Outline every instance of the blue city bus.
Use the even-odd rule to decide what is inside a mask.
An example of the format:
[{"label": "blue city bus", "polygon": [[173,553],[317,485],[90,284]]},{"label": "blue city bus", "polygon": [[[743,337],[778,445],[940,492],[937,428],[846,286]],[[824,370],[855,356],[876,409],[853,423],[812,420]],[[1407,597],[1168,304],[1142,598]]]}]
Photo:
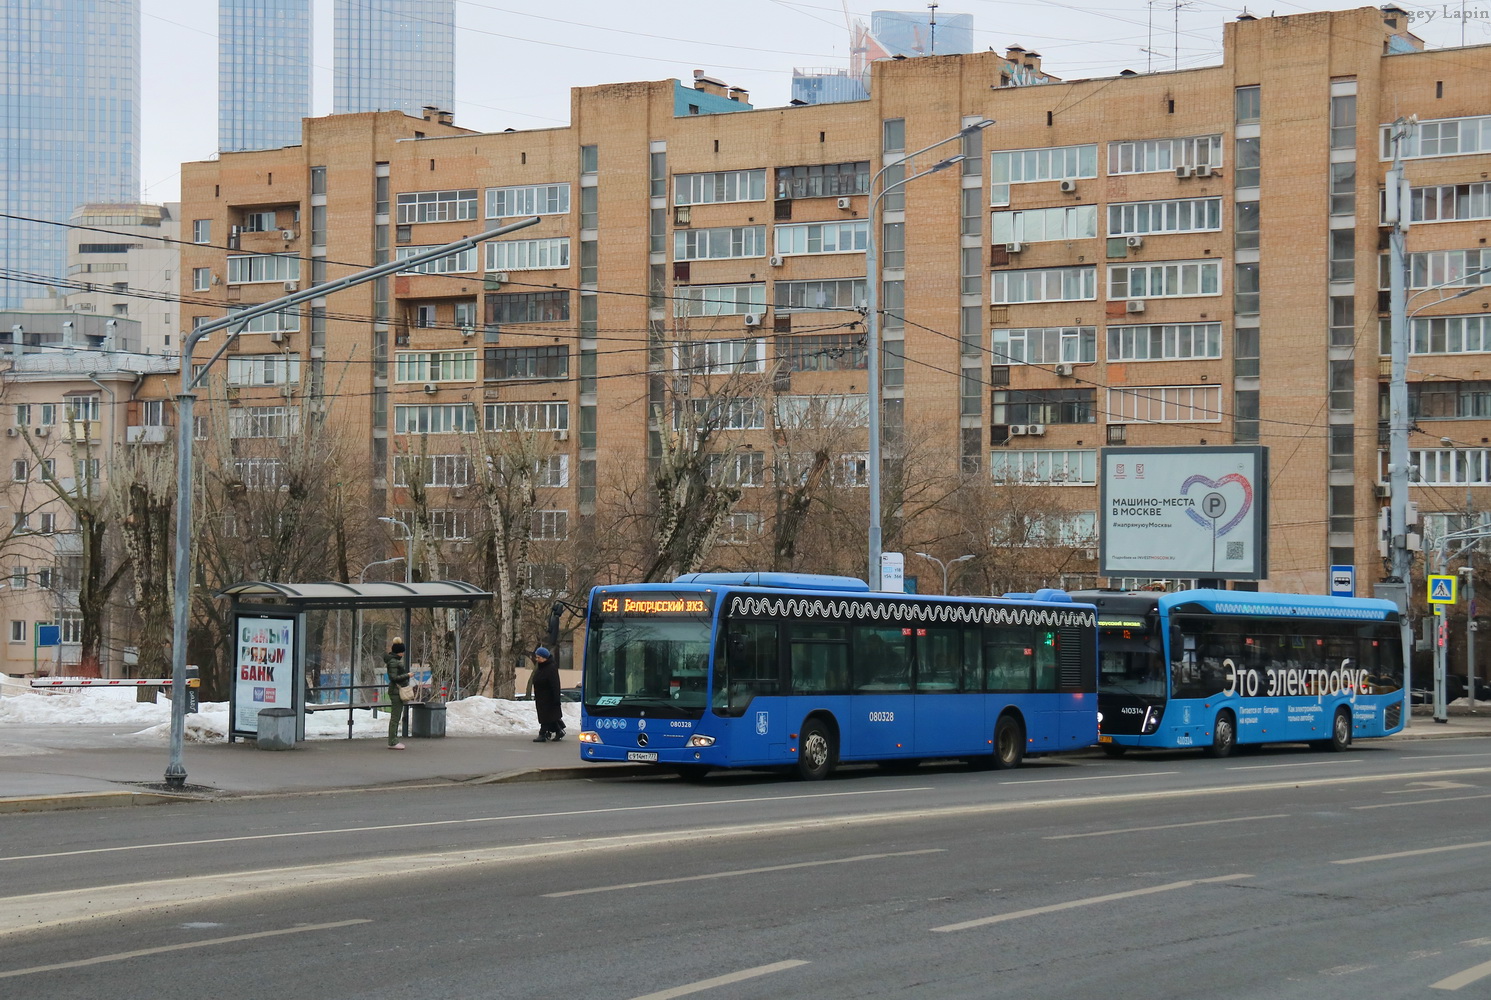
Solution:
[{"label": "blue city bus", "polygon": [[960,598],[877,593],[855,578],[777,573],[699,573],[667,583],[595,587],[588,606],[580,753],[583,760],[649,762],[695,778],[714,768],[783,768],[809,780],[825,779],[839,762],[964,758],[978,768],[1016,768],[1026,756],[1091,746],[1097,740],[1096,611],[1055,590],[1014,598]]},{"label": "blue city bus", "polygon": [[1073,599],[1097,607],[1100,655],[1099,685],[1100,745],[1113,756],[1132,748],[1204,748],[1215,757],[1229,756],[1239,744],[1307,742],[1319,748],[1343,751],[1357,738],[1379,737],[1400,731],[1404,723],[1403,663],[1399,613],[1393,603],[1384,600],[1198,589],[1174,592],[1074,591]]}]

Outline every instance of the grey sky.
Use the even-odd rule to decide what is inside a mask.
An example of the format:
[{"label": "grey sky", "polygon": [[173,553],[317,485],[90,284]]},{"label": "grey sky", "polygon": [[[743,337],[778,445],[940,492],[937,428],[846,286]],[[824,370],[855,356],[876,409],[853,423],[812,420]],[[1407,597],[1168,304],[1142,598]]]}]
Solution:
[{"label": "grey sky", "polygon": [[[550,127],[568,124],[570,87],[632,80],[689,79],[696,68],[749,91],[756,107],[787,104],[793,67],[846,67],[849,43],[844,6],[831,0],[735,0],[731,3],[701,3],[697,0],[456,0],[456,124],[483,131]],[[1242,11],[1243,4],[1190,0],[1177,13],[1171,0],[1078,0],[945,0],[938,10],[974,14],[976,44],[1002,51],[1012,43],[1042,52],[1044,69],[1064,79],[1112,75],[1122,70],[1186,68],[1220,63],[1222,25]],[[147,201],[168,201],[178,197],[180,162],[210,157],[216,146],[216,3],[211,0],[142,0],[143,71],[142,176]],[[1460,44],[1462,27],[1466,44],[1491,44],[1491,0],[1465,0],[1463,22],[1460,4],[1400,4],[1415,15],[1414,31],[1435,47]],[[330,0],[317,0],[314,114],[328,114],[331,105]],[[1250,10],[1261,16],[1364,6],[1351,0],[1300,3],[1266,0]],[[873,3],[850,0],[849,13],[866,20],[873,9],[924,10],[925,3]]]}]

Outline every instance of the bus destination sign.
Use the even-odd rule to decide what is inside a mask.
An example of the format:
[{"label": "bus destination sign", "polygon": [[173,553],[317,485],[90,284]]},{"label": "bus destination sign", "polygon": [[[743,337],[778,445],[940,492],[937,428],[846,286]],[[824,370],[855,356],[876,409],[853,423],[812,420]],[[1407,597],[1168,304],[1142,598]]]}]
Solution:
[{"label": "bus destination sign", "polygon": [[596,608],[600,614],[609,616],[644,617],[708,615],[712,611],[714,594],[710,593],[680,593],[656,591],[625,593],[601,593],[597,595]]}]

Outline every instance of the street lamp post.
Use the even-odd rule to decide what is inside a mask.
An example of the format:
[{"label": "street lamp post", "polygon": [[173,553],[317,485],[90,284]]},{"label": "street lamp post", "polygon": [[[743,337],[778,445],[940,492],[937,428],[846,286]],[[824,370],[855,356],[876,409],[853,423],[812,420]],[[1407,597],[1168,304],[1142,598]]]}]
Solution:
[{"label": "street lamp post", "polygon": [[975,558],[974,554],[966,554],[946,562],[928,553],[917,551],[916,555],[935,563],[940,567],[942,575],[942,594],[947,595],[949,587],[949,579],[948,575],[950,566]]},{"label": "street lamp post", "polygon": [[405,583],[412,583],[412,564],[413,554],[412,550],[413,532],[409,525],[398,519],[381,515],[378,520],[403,529],[404,533],[401,540],[405,543],[405,552],[403,557],[405,566]]},{"label": "street lamp post", "polygon": [[878,219],[877,210],[881,199],[890,191],[914,180],[945,169],[965,159],[962,154],[947,158],[922,171],[906,176],[875,193],[876,186],[890,167],[910,163],[917,156],[949,143],[977,133],[995,123],[992,119],[986,119],[960,129],[958,133],[909,154],[896,163],[884,166],[872,177],[869,188],[872,195],[867,215],[869,220],[866,256],[867,282],[866,313],[868,424],[868,483],[870,498],[867,571],[873,590],[879,590],[882,540],[881,511],[881,417],[879,291],[877,240]]}]

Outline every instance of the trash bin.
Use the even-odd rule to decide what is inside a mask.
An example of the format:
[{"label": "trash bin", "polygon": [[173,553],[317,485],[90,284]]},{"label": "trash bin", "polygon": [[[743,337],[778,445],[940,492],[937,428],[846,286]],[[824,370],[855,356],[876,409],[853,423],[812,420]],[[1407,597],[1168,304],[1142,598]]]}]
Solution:
[{"label": "trash bin", "polygon": [[262,750],[287,750],[294,748],[296,728],[294,711],[287,708],[270,708],[259,711],[256,741],[258,748]]},{"label": "trash bin", "polygon": [[443,738],[446,734],[446,706],[442,704],[413,704],[409,706],[410,716],[409,724],[411,737],[420,738]]}]

